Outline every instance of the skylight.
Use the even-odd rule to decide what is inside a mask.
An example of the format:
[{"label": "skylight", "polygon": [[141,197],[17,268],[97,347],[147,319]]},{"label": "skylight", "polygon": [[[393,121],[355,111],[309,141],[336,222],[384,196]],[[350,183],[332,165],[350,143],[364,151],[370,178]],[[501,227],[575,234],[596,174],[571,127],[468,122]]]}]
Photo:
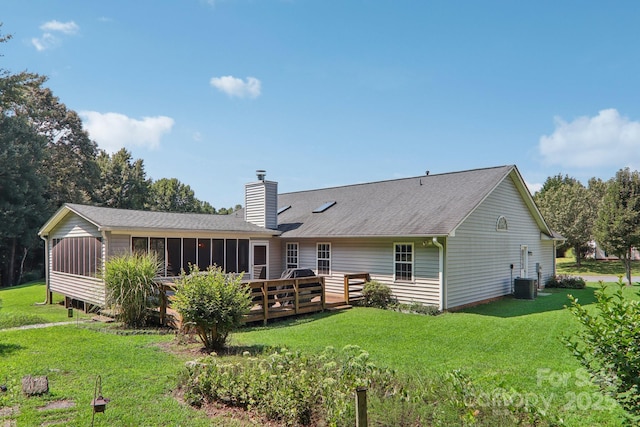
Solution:
[{"label": "skylight", "polygon": [[326,202],[317,208],[312,211],[314,213],[321,213],[325,211],[331,207],[336,204],[336,201],[328,201],[330,202]]},{"label": "skylight", "polygon": [[291,208],[291,205],[286,205],[288,206],[284,206],[278,209],[277,213],[278,215],[287,210]]}]

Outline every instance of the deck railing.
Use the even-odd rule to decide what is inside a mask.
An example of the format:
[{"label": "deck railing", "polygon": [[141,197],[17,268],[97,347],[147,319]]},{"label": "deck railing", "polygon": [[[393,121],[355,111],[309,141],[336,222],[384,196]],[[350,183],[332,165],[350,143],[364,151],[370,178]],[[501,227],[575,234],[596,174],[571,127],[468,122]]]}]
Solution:
[{"label": "deck railing", "polygon": [[[272,319],[300,314],[324,311],[326,306],[324,277],[308,277],[293,279],[255,280],[242,283],[251,289],[251,296],[254,304],[249,312],[245,317],[245,322],[263,321],[265,323],[270,319]],[[160,300],[159,315],[161,324],[167,325],[171,316],[167,315],[169,305],[170,294],[176,290],[176,284],[171,280],[158,280],[160,291]],[[174,317],[175,326],[179,328],[179,320]]]},{"label": "deck railing", "polygon": [[325,310],[326,306],[324,277],[304,277],[306,278],[263,280],[255,280],[244,283],[251,288],[251,293],[254,304],[250,312],[245,318],[246,322],[262,321],[265,323],[270,319],[321,311]]},{"label": "deck railing", "polygon": [[370,281],[370,277],[369,273],[350,273],[344,275],[344,298],[346,304],[359,300],[363,298],[362,291],[365,283]]}]

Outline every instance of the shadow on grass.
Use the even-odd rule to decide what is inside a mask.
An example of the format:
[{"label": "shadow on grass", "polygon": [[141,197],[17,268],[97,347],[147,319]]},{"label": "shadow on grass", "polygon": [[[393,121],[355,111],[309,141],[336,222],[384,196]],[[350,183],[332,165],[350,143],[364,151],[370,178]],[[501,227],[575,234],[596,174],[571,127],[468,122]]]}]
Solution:
[{"label": "shadow on grass", "polygon": [[271,319],[264,326],[261,321],[254,322],[246,324],[243,329],[257,330],[266,329],[273,330],[273,329],[293,327],[340,314],[342,310],[328,311],[305,314],[295,316]]},{"label": "shadow on grass", "polygon": [[584,289],[545,289],[535,300],[516,299],[512,296],[507,296],[500,300],[493,302],[462,310],[460,312],[505,318],[523,316],[539,313],[562,310],[570,304],[569,294],[577,298],[580,305],[588,305],[594,303],[596,300],[594,293],[597,289],[596,287],[588,287]]},{"label": "shadow on grass", "polygon": [[10,354],[17,351],[24,349],[24,347],[16,344],[6,343],[4,343],[0,342],[0,357],[8,356]]}]

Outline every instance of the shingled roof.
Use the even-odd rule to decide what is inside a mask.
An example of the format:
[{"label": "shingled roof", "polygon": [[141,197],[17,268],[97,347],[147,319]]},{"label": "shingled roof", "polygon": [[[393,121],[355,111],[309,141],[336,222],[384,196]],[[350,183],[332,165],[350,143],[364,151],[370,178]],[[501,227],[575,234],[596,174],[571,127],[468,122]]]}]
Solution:
[{"label": "shingled roof", "polygon": [[[283,232],[282,237],[295,238],[401,236],[450,236],[455,230],[505,178],[512,176],[515,184],[543,232],[551,233],[536,207],[515,165],[490,168],[421,176],[409,178],[290,193],[279,195],[278,204],[281,212],[278,216],[279,230]],[[327,202],[336,202],[321,213],[312,212]]]},{"label": "shingled roof", "polygon": [[41,228],[39,235],[46,235],[59,220],[71,211],[97,226],[100,230],[109,231],[200,231],[246,233],[261,235],[276,235],[280,233],[275,230],[269,230],[246,222],[242,215],[231,214],[227,215],[220,215],[185,213],[160,212],[120,209],[91,206],[76,204],[66,204]]}]

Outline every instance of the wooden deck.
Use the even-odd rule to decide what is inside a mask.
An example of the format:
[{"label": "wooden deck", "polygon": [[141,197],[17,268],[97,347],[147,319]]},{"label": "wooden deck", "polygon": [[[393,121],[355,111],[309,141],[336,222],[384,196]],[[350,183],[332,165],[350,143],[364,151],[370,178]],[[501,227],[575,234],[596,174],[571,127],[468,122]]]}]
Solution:
[{"label": "wooden deck", "polygon": [[[243,284],[251,288],[251,296],[254,303],[250,311],[245,317],[245,323],[262,322],[266,324],[268,320],[330,310],[350,308],[346,294],[326,293],[324,277],[305,277],[307,278],[264,280],[255,280],[246,282]],[[173,283],[164,280],[161,284],[161,304],[159,308],[160,323],[180,329],[181,325],[180,315],[171,308],[170,296],[177,286]]]}]

